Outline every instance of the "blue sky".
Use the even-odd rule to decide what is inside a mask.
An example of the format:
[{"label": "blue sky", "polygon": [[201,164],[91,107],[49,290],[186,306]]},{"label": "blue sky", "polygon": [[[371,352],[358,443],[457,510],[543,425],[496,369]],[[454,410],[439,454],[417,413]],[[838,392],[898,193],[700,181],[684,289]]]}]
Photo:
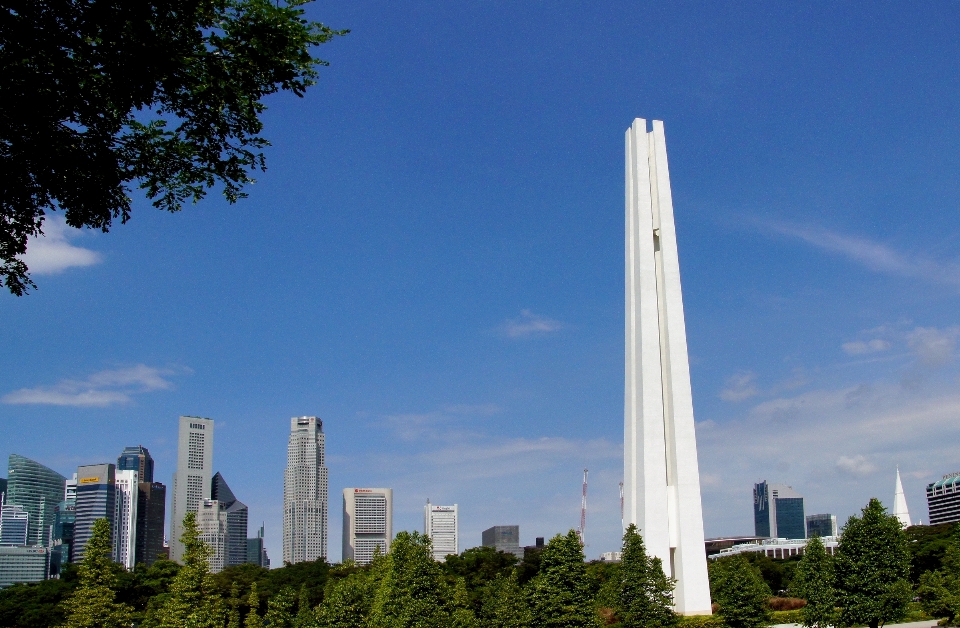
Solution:
[{"label": "blue sky", "polygon": [[216,195],[176,215],[162,214],[137,197],[132,221],[105,235],[48,224],[47,234],[27,251],[39,289],[23,299],[1,294],[0,457],[19,452],[68,475],[78,465],[113,460],[125,445],[144,444],[155,455],[158,481],[171,482],[178,414],[209,416],[217,421],[214,461],[256,522],[265,521],[270,556],[280,563],[282,480],[290,416],[309,414],[324,418],[331,483],[331,559],[340,559],[340,489],[351,486],[393,486],[397,529],[421,529],[423,502],[460,503],[462,548],[477,545],[486,526],[519,523],[524,544],[578,525],[582,468],[591,469],[586,553],[592,557],[618,545],[623,406],[623,133],[635,116],[665,120],[680,251],[707,535],[752,533],[751,486],[756,481],[786,482],[806,497],[807,513],[832,512],[844,520],[875,496],[892,505],[895,466],[899,463],[914,519],[926,519],[923,486],[960,466],[960,393],[956,346],[960,333],[960,4],[844,3],[443,3],[319,2],[309,9],[314,18],[353,31],[318,52],[331,63],[307,97],[272,96],[266,116],[268,167],[243,202],[230,207]]}]

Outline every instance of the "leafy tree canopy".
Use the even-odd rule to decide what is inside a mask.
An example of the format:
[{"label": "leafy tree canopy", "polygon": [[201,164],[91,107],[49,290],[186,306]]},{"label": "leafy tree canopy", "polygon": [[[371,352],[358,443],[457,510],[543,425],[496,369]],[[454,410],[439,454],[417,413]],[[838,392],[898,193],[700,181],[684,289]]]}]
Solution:
[{"label": "leafy tree canopy", "polygon": [[152,2],[57,0],[40,2],[18,0],[8,3],[0,23],[0,203],[0,282],[18,296],[34,285],[21,258],[29,237],[41,234],[46,211],[62,211],[68,226],[108,231],[114,219],[126,222],[131,214],[130,186],[140,186],[156,208],[178,212],[186,199],[197,203],[212,186],[221,185],[229,203],[242,198],[252,170],[265,168],[261,118],[265,96],[284,90],[301,96],[317,77],[316,66],[326,63],[311,56],[312,48],[344,33],[304,19],[302,6],[310,0],[158,0]]},{"label": "leafy tree canopy", "polygon": [[901,619],[912,596],[912,591],[909,580],[910,562],[906,536],[898,519],[888,513],[879,500],[872,498],[859,517],[852,515],[843,529],[834,560],[838,597],[842,609],[837,623],[842,626],[868,625],[872,628]]},{"label": "leafy tree canopy", "polygon": [[737,555],[716,560],[709,565],[709,576],[712,601],[718,605],[718,613],[729,628],[759,628],[768,624],[770,615],[767,602],[771,594],[770,588],[764,581],[758,568],[741,555]]},{"label": "leafy tree canopy", "polygon": [[666,577],[663,570],[661,560],[647,555],[642,537],[634,524],[630,524],[624,534],[615,608],[624,628],[670,628],[676,625],[677,617],[673,610],[673,592],[676,582]]},{"label": "leafy tree canopy", "polygon": [[112,557],[111,524],[106,518],[95,520],[91,536],[84,549],[84,558],[79,567],[78,586],[63,604],[66,618],[62,628],[126,628],[132,623],[133,609],[127,605],[115,601],[116,572]]},{"label": "leafy tree canopy", "polygon": [[565,535],[557,535],[546,545],[541,554],[540,572],[530,583],[530,597],[534,620],[534,625],[544,627],[569,628],[580,628],[599,625],[593,606],[594,602],[587,579],[583,553],[579,538],[573,529]]},{"label": "leafy tree canopy", "polygon": [[923,609],[932,616],[946,618],[946,625],[955,626],[960,615],[960,525],[954,523],[952,539],[945,552],[940,569],[924,573],[920,578],[920,584],[917,591],[919,595]]},{"label": "leafy tree canopy", "polygon": [[792,585],[792,592],[799,597],[805,599],[807,603],[802,609],[803,623],[809,628],[825,628],[835,623],[836,591],[834,585],[834,574],[832,557],[828,555],[822,542],[819,537],[814,537],[807,544],[802,558],[797,566]]}]

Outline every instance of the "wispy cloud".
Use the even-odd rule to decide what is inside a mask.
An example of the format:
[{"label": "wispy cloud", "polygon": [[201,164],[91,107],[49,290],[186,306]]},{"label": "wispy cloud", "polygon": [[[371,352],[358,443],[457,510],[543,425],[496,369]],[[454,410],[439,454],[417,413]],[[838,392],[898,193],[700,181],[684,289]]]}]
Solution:
[{"label": "wispy cloud", "polygon": [[863,477],[871,474],[879,470],[876,466],[868,461],[863,455],[849,456],[845,456],[841,455],[837,460],[835,465],[838,470],[859,477]]},{"label": "wispy cloud", "polygon": [[167,377],[175,374],[175,370],[155,368],[139,364],[131,367],[97,372],[82,380],[65,379],[52,386],[39,386],[32,388],[24,388],[8,393],[0,399],[4,404],[23,405],[44,405],[90,407],[103,407],[130,402],[132,395],[172,388],[173,384]]},{"label": "wispy cloud", "polygon": [[511,338],[526,338],[543,335],[557,331],[565,327],[561,322],[535,314],[531,310],[523,309],[519,318],[506,321],[501,327],[501,330],[504,335]]},{"label": "wispy cloud", "polygon": [[796,238],[823,250],[843,256],[871,270],[912,278],[920,279],[933,283],[960,288],[960,264],[956,261],[937,261],[920,255],[898,251],[886,245],[862,237],[845,235],[824,229],[814,229],[782,223],[773,223],[766,226],[781,234]]},{"label": "wispy cloud", "polygon": [[853,341],[842,344],[843,351],[849,355],[861,355],[880,352],[888,350],[891,346],[891,342],[879,338],[868,341]]},{"label": "wispy cloud", "polygon": [[26,252],[21,258],[26,264],[33,275],[47,275],[56,274],[73,267],[86,267],[102,262],[102,256],[98,252],[71,244],[69,240],[83,234],[78,230],[67,226],[63,218],[57,215],[46,216],[43,227],[44,235],[29,239]]},{"label": "wispy cloud", "polygon": [[725,401],[738,402],[757,396],[760,392],[756,382],[756,374],[751,372],[743,372],[732,376],[726,381],[726,386],[720,393],[720,398]]},{"label": "wispy cloud", "polygon": [[960,335],[960,327],[956,326],[942,329],[930,327],[918,327],[911,332],[907,334],[907,345],[916,356],[919,363],[924,367],[936,368],[953,361],[957,340]]}]

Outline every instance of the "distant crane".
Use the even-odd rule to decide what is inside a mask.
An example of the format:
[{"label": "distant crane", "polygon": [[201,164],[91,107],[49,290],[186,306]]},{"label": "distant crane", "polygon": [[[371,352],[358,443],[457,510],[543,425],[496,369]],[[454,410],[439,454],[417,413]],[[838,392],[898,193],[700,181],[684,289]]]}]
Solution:
[{"label": "distant crane", "polygon": [[577,533],[582,547],[586,547],[584,535],[586,519],[587,497],[587,484],[588,470],[584,469],[581,506],[580,525]]},{"label": "distant crane", "polygon": [[621,515],[621,530],[624,531],[624,484],[622,481],[619,484],[620,513]]}]

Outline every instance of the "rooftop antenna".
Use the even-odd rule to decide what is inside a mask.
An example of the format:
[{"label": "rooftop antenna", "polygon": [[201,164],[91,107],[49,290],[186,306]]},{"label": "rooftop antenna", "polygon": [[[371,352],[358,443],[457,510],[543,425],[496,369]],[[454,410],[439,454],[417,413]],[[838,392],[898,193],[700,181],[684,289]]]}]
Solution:
[{"label": "rooftop antenna", "polygon": [[584,469],[581,506],[580,523],[579,529],[577,533],[582,547],[586,547],[584,535],[586,518],[587,498],[587,482],[588,470]]}]

